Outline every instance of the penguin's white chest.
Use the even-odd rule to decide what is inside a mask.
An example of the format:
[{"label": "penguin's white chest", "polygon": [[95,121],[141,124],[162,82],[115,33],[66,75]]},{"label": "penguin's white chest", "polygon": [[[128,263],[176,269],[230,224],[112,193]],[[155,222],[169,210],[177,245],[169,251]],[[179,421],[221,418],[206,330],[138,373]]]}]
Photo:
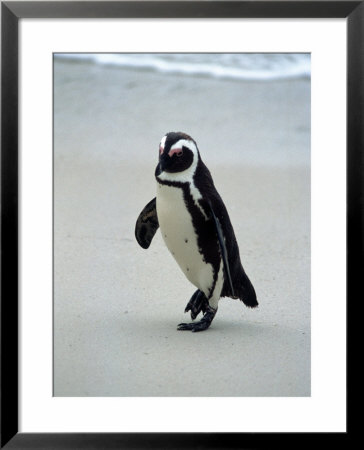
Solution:
[{"label": "penguin's white chest", "polygon": [[182,189],[157,183],[157,212],[160,229],[164,240],[167,247],[181,268],[188,280],[201,290],[207,295],[212,284],[214,276],[212,265],[205,262],[199,250],[196,233],[192,222],[192,218],[188,210],[184,201]]}]

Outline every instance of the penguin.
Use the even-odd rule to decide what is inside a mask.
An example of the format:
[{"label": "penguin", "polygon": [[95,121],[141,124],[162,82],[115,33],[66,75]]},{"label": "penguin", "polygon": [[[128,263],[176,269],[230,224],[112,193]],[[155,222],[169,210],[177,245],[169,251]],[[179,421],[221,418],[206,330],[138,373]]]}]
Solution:
[{"label": "penguin", "polygon": [[[193,323],[180,323],[176,329],[198,332],[209,328],[217,312],[219,299],[224,296],[239,299],[248,307],[253,308],[258,305],[255,289],[244,270],[240,258],[239,248],[227,210],[223,201],[216,189],[210,172],[202,160],[195,139],[182,132],[169,132],[162,139],[159,145],[159,159],[155,172],[157,188],[156,196],[144,208],[138,217],[135,228],[135,237],[141,248],[148,249],[155,234],[159,227],[165,244],[186,277],[197,289],[187,304],[184,313],[190,312]],[[201,312],[203,317],[198,321],[194,321]]]}]

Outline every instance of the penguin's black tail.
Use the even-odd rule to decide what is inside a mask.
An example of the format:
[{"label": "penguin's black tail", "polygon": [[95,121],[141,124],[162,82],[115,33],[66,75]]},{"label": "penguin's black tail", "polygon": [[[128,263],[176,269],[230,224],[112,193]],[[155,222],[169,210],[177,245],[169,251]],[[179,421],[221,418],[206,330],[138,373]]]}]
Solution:
[{"label": "penguin's black tail", "polygon": [[253,308],[258,306],[257,296],[254,288],[250,280],[243,269],[239,275],[236,280],[234,284],[234,291],[235,297],[239,298],[247,307]]}]

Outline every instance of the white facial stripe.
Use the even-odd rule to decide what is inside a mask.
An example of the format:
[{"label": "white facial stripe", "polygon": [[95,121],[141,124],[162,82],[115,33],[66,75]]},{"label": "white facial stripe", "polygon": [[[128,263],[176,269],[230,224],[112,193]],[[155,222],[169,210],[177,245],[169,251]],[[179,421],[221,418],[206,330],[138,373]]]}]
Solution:
[{"label": "white facial stripe", "polygon": [[176,182],[188,182],[190,185],[190,192],[196,205],[200,210],[207,221],[208,218],[203,209],[200,205],[199,201],[202,197],[199,191],[194,184],[193,179],[194,174],[197,166],[198,160],[198,151],[196,146],[193,141],[182,139],[171,146],[171,150],[178,149],[182,148],[182,146],[186,147],[194,153],[193,161],[190,167],[185,170],[181,172],[174,173],[162,172],[158,177],[160,180]]},{"label": "white facial stripe", "polygon": [[171,146],[170,150],[176,149],[179,148],[186,147],[193,152],[194,156],[197,157],[197,149],[193,141],[188,140],[184,139],[181,139]]},{"label": "white facial stripe", "polygon": [[186,182],[193,183],[193,176],[195,172],[197,166],[198,158],[198,152],[195,145],[192,141],[181,139],[179,141],[172,145],[170,150],[183,148],[181,147],[184,146],[191,150],[193,153],[193,160],[191,166],[185,170],[180,172],[174,173],[162,172],[158,177],[159,179],[167,181]]},{"label": "white facial stripe", "polygon": [[165,144],[167,137],[167,135],[163,137],[160,143],[160,149],[161,147],[164,151]]}]

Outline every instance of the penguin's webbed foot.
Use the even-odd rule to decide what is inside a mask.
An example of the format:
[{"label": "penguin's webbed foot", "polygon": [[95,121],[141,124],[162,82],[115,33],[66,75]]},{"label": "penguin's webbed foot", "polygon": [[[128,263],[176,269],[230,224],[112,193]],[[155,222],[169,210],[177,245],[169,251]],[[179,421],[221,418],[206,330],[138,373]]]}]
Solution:
[{"label": "penguin's webbed foot", "polygon": [[204,313],[206,312],[208,307],[209,307],[208,301],[205,295],[202,291],[198,290],[192,295],[192,296],[186,307],[184,312],[187,313],[185,312],[191,311],[191,317],[193,321],[201,311]]},{"label": "penguin's webbed foot", "polygon": [[178,325],[177,330],[189,330],[193,332],[196,332],[206,330],[210,325],[217,311],[217,308],[216,310],[209,306],[208,306],[206,311],[203,317],[200,321],[191,323],[182,323]]}]

